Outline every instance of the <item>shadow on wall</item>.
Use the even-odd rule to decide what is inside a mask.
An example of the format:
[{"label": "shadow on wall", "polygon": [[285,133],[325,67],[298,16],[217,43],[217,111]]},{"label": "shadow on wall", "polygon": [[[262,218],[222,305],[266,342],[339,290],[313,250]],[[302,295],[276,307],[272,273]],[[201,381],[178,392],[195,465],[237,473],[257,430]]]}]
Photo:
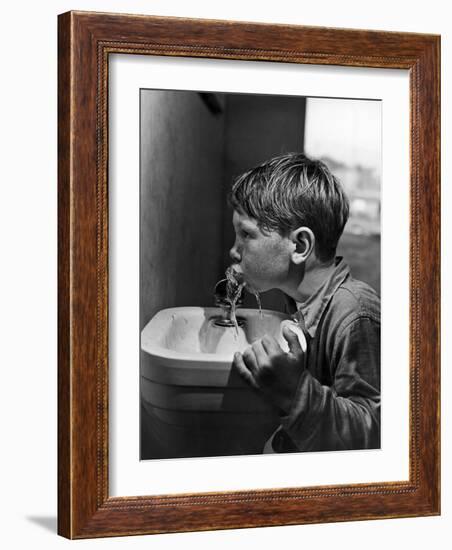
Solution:
[{"label": "shadow on wall", "polygon": [[25,518],[30,522],[35,524],[50,532],[55,533],[57,532],[57,518],[54,516],[30,516]]}]

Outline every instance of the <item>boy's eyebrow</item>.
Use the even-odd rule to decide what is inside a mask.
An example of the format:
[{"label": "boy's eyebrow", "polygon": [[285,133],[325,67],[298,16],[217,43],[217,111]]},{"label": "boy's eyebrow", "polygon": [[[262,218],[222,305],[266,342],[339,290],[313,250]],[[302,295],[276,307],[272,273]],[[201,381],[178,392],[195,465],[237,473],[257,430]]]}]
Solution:
[{"label": "boy's eyebrow", "polygon": [[251,230],[256,229],[256,224],[247,220],[239,220],[238,222],[238,226],[242,228],[249,229]]}]

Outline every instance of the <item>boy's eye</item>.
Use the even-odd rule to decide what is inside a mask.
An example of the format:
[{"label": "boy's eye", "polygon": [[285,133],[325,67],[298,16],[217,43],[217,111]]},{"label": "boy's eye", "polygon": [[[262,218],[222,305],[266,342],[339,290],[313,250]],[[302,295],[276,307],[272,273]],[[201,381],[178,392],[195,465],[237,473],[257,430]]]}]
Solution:
[{"label": "boy's eye", "polygon": [[241,232],[241,236],[244,238],[247,238],[251,236],[250,233],[249,233],[246,231],[242,230]]}]

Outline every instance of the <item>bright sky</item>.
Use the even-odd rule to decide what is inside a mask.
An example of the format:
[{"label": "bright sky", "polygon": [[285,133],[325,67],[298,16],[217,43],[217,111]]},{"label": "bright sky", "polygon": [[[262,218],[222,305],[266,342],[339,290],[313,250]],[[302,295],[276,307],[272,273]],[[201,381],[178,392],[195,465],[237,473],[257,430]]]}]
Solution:
[{"label": "bright sky", "polygon": [[315,157],[327,156],[350,165],[360,164],[369,168],[381,169],[381,101],[346,99],[314,98],[308,98],[306,110],[305,145],[306,154]]}]

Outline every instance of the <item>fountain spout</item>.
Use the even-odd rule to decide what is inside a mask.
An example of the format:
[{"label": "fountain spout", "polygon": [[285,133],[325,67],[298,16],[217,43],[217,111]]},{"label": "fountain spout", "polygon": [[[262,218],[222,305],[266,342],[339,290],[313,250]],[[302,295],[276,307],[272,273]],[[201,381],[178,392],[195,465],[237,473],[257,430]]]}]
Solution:
[{"label": "fountain spout", "polygon": [[221,279],[216,285],[214,291],[214,301],[216,306],[221,308],[222,312],[222,317],[215,320],[215,325],[226,327],[232,327],[243,326],[244,321],[240,319],[236,319],[235,310],[243,304],[243,284],[235,286],[235,288],[231,288],[230,280],[226,279]]}]

